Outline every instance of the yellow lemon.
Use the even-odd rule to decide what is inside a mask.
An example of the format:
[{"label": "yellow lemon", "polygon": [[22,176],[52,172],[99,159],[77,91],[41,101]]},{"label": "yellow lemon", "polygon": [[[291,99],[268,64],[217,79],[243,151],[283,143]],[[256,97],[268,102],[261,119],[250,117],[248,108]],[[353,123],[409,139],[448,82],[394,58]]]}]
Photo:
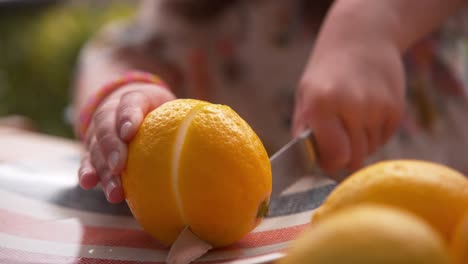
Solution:
[{"label": "yellow lemon", "polygon": [[356,172],[340,184],[329,196],[313,216],[313,221],[320,221],[337,210],[347,206],[367,202],[380,203],[395,206],[409,211],[425,219],[449,241],[455,224],[468,207],[468,182],[463,175],[454,170],[442,165],[422,161],[406,160],[386,161],[375,164]]},{"label": "yellow lemon", "polygon": [[372,264],[447,264],[451,262],[448,250],[439,234],[434,230],[423,220],[414,215],[400,209],[377,205],[365,204],[346,208],[336,212],[323,221],[312,224],[311,228],[307,230],[294,242],[284,258],[280,260],[278,264],[345,264],[349,263]]},{"label": "yellow lemon", "polygon": [[468,210],[456,226],[453,237],[451,243],[451,251],[453,255],[459,264],[464,264],[468,263]]},{"label": "yellow lemon", "polygon": [[189,226],[193,233],[205,241],[216,247],[230,244],[241,238],[257,226],[266,212],[271,191],[271,169],[268,155],[262,143],[250,126],[229,107],[191,99],[180,99],[165,103],[146,116],[137,134],[130,144],[126,170],[121,177],[126,200],[134,216],[144,229],[166,245],[172,244],[185,226]]}]

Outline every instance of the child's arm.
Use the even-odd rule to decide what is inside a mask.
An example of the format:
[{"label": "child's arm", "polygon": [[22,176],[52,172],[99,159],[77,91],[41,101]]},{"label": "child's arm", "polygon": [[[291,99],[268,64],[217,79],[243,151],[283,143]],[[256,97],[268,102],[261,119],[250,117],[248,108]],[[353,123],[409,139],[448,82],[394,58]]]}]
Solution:
[{"label": "child's arm", "polygon": [[404,106],[404,73],[401,58],[402,54],[415,42],[433,30],[446,18],[464,4],[463,0],[381,0],[377,1],[361,0],[338,0],[333,5],[323,25],[312,55],[303,75],[298,91],[294,120],[293,132],[297,134],[307,126],[312,128],[315,132],[322,160],[322,166],[329,172],[344,168],[355,169],[361,166],[365,157],[389,139],[399,125]]},{"label": "child's arm", "polygon": [[[105,195],[110,202],[119,202],[124,199],[119,176],[125,165],[127,152],[127,144],[136,132],[145,115],[150,111],[166,101],[174,99],[174,95],[169,91],[160,87],[156,84],[135,82],[130,84],[123,85],[105,97],[93,113],[85,138],[85,151],[78,174],[80,185],[86,189],[94,187],[97,183],[101,182]],[[118,35],[122,32],[112,30],[103,33],[96,39],[86,46],[81,55],[79,68],[76,80],[74,99],[74,112],[78,114],[93,95],[105,84],[129,70],[144,70],[152,72],[156,71],[153,63],[145,60],[145,56],[141,56],[141,47],[144,43],[134,44],[128,46],[119,41]]]},{"label": "child's arm", "polygon": [[370,39],[389,42],[398,47],[401,52],[403,52],[416,41],[432,31],[451,15],[465,4],[466,0],[416,0],[412,1],[398,0],[381,0],[377,1],[355,0],[337,0],[331,9],[322,28],[319,41],[319,45],[351,41],[361,42]]}]

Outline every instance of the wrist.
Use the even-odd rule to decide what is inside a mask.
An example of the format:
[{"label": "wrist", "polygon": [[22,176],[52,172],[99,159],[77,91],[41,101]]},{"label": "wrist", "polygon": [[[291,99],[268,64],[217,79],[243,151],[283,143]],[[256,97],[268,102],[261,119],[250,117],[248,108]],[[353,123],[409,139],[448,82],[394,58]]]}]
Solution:
[{"label": "wrist", "polygon": [[324,23],[319,36],[318,45],[325,49],[329,46],[340,45],[344,47],[349,46],[359,46],[365,49],[372,48],[373,46],[390,45],[396,47],[401,54],[402,52],[401,41],[398,37],[398,27],[402,25],[397,19],[395,12],[387,2],[373,1],[346,1],[342,0],[336,2],[330,11]]},{"label": "wrist", "polygon": [[102,100],[101,104],[111,100],[120,100],[120,99],[124,94],[135,91],[148,90],[154,90],[162,88],[163,89],[167,89],[167,88],[161,85],[160,85],[149,83],[133,82],[135,83],[131,83],[125,84],[121,86],[117,89],[111,92]]}]

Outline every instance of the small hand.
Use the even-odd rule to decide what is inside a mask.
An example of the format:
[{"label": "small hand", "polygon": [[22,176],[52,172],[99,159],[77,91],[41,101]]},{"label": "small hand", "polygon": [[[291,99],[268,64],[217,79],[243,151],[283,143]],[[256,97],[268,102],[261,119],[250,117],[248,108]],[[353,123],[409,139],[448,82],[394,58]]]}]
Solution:
[{"label": "small hand", "polygon": [[298,90],[293,125],[293,134],[297,135],[307,127],[311,128],[315,134],[321,158],[321,166],[327,171],[332,173],[345,168],[352,171],[361,167],[366,157],[387,141],[399,125],[404,106],[404,74],[400,55],[398,50],[389,45],[378,45],[369,47],[361,45],[351,46],[338,45],[336,48],[328,47],[319,51],[312,58],[304,73]]},{"label": "small hand", "polygon": [[124,198],[123,191],[120,180],[120,176],[125,166],[127,158],[127,145],[135,135],[140,125],[147,113],[169,100],[175,99],[174,95],[166,89],[152,84],[132,84],[122,87],[107,97],[105,101],[96,109],[86,134],[85,139],[85,152],[82,158],[80,167],[78,174],[80,186],[85,189],[90,189],[96,186],[100,182],[107,199],[110,203],[116,203],[121,202]]}]

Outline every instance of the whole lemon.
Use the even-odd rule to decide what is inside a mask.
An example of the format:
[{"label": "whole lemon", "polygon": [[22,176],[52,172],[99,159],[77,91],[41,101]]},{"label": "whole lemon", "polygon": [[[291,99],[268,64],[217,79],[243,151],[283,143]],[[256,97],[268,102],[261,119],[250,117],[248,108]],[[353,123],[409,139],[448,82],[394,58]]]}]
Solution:
[{"label": "whole lemon", "polygon": [[453,255],[459,264],[464,264],[468,263],[468,210],[456,226],[452,240],[450,245],[451,251]]},{"label": "whole lemon", "polygon": [[203,240],[216,247],[230,244],[241,238],[258,225],[266,212],[272,187],[271,168],[268,155],[262,143],[250,126],[228,106],[211,104],[203,101],[187,99],[179,99],[165,103],[147,115],[129,146],[127,166],[122,176],[122,182],[126,200],[133,214],[142,227],[160,241],[168,245],[173,243],[185,226],[189,226],[193,233]]},{"label": "whole lemon", "polygon": [[339,209],[352,205],[367,202],[377,203],[390,205],[410,211],[428,221],[449,242],[454,226],[468,207],[468,182],[462,174],[445,166],[429,162],[410,160],[396,160],[377,163],[356,172],[340,184],[329,196],[313,216],[313,221],[320,221]]},{"label": "whole lemon", "polygon": [[414,215],[402,210],[385,206],[369,204],[363,204],[346,208],[336,212],[323,221],[315,223],[294,242],[284,258],[280,260],[278,264],[342,264],[349,263],[372,264],[440,264],[451,263],[450,256],[442,238],[431,226],[421,219]]}]

